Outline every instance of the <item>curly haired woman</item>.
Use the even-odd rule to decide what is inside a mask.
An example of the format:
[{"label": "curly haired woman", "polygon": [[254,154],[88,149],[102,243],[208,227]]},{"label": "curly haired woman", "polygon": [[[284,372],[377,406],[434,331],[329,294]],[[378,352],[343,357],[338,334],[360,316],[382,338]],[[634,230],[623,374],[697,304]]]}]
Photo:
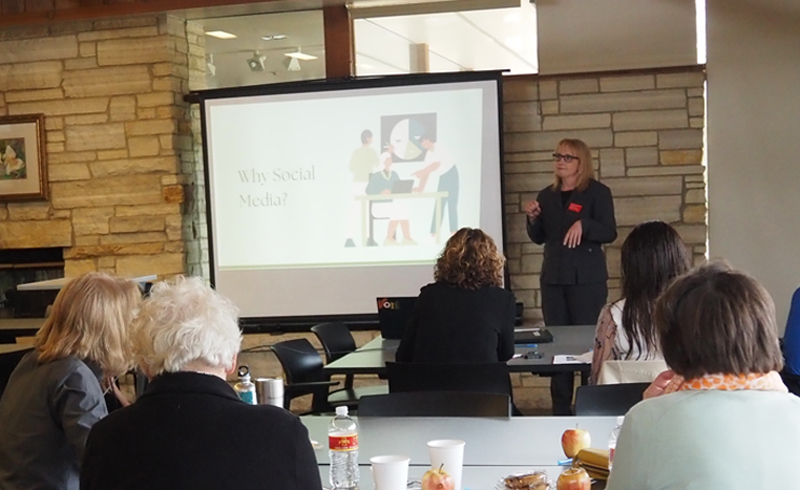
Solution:
[{"label": "curly haired woman", "polygon": [[493,239],[479,229],[462,228],[450,238],[436,264],[434,274],[435,282],[423,287],[415,305],[415,309],[397,351],[396,360],[402,362],[437,363],[483,363],[502,362],[511,358],[514,352],[513,331],[515,316],[515,299],[513,294],[502,287],[503,256],[499,254]]}]

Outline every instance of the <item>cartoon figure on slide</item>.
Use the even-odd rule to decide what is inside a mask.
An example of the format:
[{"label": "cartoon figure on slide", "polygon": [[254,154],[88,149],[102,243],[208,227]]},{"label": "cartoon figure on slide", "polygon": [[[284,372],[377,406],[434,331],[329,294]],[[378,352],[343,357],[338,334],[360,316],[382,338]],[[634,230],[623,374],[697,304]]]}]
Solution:
[{"label": "cartoon figure on slide", "polygon": [[[360,196],[364,195],[364,190],[370,179],[370,175],[379,167],[379,157],[377,151],[372,147],[373,135],[371,131],[367,129],[361,132],[361,141],[362,145],[353,152],[349,164],[349,170],[352,174],[351,195],[351,199],[347,221],[347,238],[345,243],[345,247],[355,247],[353,237],[357,235],[357,231],[360,223],[360,204],[356,198]],[[378,245],[374,242],[367,245]]]},{"label": "cartoon figure on slide", "polygon": [[[407,200],[391,200],[373,201],[371,221],[379,214],[389,218],[389,223],[386,236],[383,246],[404,245],[416,245],[410,234],[408,205]],[[392,170],[393,159],[392,155],[394,148],[390,144],[385,152],[381,154],[380,159],[383,169],[370,175],[369,182],[366,188],[367,195],[402,193],[409,193],[413,181],[400,179],[398,173]],[[401,229],[403,234],[403,242],[397,242],[396,235],[398,225]]]},{"label": "cartoon figure on slide", "polygon": [[452,234],[459,229],[458,218],[459,178],[458,170],[452,158],[445,148],[437,142],[435,137],[430,135],[423,135],[420,140],[420,144],[426,151],[424,167],[413,174],[420,182],[413,192],[424,192],[429,176],[434,174],[439,176],[437,192],[447,192],[446,196],[442,198],[442,212],[439,223],[436,223],[435,211],[432,219],[430,233],[435,236],[437,228],[443,223],[445,207],[448,213],[449,228]]}]

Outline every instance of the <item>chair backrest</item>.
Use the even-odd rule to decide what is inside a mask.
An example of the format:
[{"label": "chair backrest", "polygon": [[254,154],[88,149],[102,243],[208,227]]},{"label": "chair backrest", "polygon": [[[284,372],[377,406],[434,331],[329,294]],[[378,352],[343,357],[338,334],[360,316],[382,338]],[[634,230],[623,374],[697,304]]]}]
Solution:
[{"label": "chair backrest", "polygon": [[390,362],[386,364],[390,392],[437,391],[443,390],[480,393],[494,393],[512,396],[512,389],[507,365],[503,363],[473,364],[448,364],[402,363]]},{"label": "chair backrest", "polygon": [[33,350],[33,347],[0,354],[0,396],[3,393],[7,385],[9,379],[14,370],[24,355]]},{"label": "chair backrest", "polygon": [[662,360],[649,360],[645,361],[633,360],[608,360],[603,363],[598,378],[598,384],[645,383],[650,383],[662,372],[668,369],[666,362]]},{"label": "chair backrest", "polygon": [[356,344],[354,338],[345,324],[341,322],[333,322],[316,325],[312,327],[311,331],[317,336],[321,343],[325,352],[326,358],[326,362],[330,363],[356,350]]},{"label": "chair backrest", "polygon": [[311,343],[306,339],[293,339],[274,344],[270,347],[275,354],[283,368],[286,378],[288,384],[321,381],[324,379],[323,370],[323,362],[321,357]]},{"label": "chair backrest", "polygon": [[439,391],[426,391],[424,392],[413,392],[391,393],[383,395],[364,396],[360,399],[358,409],[358,416],[440,416],[463,417],[509,417],[511,404],[509,396],[501,394]]},{"label": "chair backrest", "polygon": [[644,391],[650,383],[627,383],[625,384],[597,385],[583,386],[578,387],[576,394],[575,409],[575,414],[581,416],[614,416],[625,415],[631,407],[642,400]]}]

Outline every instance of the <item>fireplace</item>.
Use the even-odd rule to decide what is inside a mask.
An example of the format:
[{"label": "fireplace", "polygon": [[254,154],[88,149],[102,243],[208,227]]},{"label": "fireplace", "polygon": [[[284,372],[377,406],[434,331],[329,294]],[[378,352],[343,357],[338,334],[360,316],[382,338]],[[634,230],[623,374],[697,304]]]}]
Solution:
[{"label": "fireplace", "polygon": [[58,291],[16,291],[16,285],[64,277],[63,248],[38,248],[36,249],[20,249],[0,250],[0,318],[32,318],[43,317],[47,306],[52,303]]}]

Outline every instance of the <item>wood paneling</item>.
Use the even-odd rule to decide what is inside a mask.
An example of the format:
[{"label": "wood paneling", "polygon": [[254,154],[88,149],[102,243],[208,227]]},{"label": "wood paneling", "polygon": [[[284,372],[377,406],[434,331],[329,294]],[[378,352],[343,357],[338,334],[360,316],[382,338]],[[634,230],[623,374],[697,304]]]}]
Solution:
[{"label": "wood paneling", "polygon": [[326,64],[326,78],[341,78],[353,76],[355,72],[355,68],[352,21],[347,8],[343,5],[324,6],[323,12]]}]

